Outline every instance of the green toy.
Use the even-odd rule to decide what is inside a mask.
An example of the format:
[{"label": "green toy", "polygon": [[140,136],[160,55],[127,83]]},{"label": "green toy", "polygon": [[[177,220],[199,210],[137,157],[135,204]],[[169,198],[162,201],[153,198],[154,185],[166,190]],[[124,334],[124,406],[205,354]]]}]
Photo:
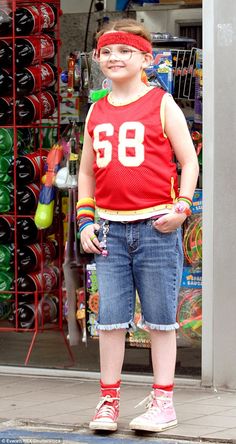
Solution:
[{"label": "green toy", "polygon": [[89,97],[91,102],[96,102],[102,98],[109,94],[110,90],[111,89],[105,88],[107,89],[91,90],[90,93]]}]

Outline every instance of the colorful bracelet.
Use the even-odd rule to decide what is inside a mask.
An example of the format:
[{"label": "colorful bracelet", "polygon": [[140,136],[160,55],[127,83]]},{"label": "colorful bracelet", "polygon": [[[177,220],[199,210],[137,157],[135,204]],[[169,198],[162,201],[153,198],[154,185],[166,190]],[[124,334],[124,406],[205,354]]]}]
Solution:
[{"label": "colorful bracelet", "polygon": [[80,233],[84,230],[83,229],[90,225],[94,223],[94,219],[85,218],[83,219],[79,222],[79,231]]},{"label": "colorful bracelet", "polygon": [[190,208],[192,205],[192,200],[189,198],[185,196],[179,196],[177,200],[177,202],[182,202],[180,201],[185,202],[189,205]]},{"label": "colorful bracelet", "polygon": [[191,216],[192,212],[187,202],[183,201],[177,201],[177,202],[174,207],[174,209],[175,213],[181,214],[185,214],[188,218],[188,216]]},{"label": "colorful bracelet", "polygon": [[83,198],[78,201],[76,205],[77,215],[77,219],[78,221],[83,218],[89,218],[93,220],[94,220],[95,216],[95,202],[93,198],[87,197],[88,198]]},{"label": "colorful bracelet", "polygon": [[76,205],[77,217],[76,217],[78,225],[79,231],[80,234],[83,230],[83,229],[90,225],[94,223],[95,215],[95,202],[93,198],[89,197],[85,198],[83,198],[78,201]]}]

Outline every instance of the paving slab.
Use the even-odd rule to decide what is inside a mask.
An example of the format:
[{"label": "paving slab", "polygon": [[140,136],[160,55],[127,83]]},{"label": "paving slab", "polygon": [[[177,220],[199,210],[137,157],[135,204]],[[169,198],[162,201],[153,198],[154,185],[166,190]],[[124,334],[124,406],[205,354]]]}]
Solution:
[{"label": "paving slab", "polygon": [[[108,436],[92,435],[88,428],[89,421],[93,415],[99,396],[99,390],[98,381],[72,378],[46,377],[5,375],[0,375],[0,432],[4,434],[9,432],[17,434],[19,428],[24,427],[25,433],[30,430],[36,431],[40,428],[49,431],[53,429],[59,430],[60,434],[67,433],[78,433],[77,442],[90,442],[99,443],[106,438],[106,443],[112,442],[119,444],[118,438],[124,443],[126,438],[141,443],[142,438],[146,442],[152,440],[157,444],[162,443],[166,444],[169,439],[171,444],[178,443],[182,440],[185,444],[189,442],[236,443],[236,392],[219,391],[197,387],[176,387],[174,398],[178,420],[177,427],[158,434],[147,434],[143,436],[135,434],[129,430],[129,421],[143,412],[142,408],[134,408],[140,401],[146,397],[150,390],[150,385],[123,382],[118,433]],[[0,440],[0,444],[17,444],[19,443],[4,442]],[[83,437],[84,441],[81,441],[81,430],[85,430]],[[69,438],[63,435],[64,443]],[[33,440],[31,444],[37,444]]]}]

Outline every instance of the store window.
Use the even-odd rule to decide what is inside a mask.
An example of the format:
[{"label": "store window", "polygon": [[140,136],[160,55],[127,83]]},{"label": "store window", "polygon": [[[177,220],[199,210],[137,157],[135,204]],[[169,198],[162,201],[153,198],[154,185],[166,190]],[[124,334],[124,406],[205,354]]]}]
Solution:
[{"label": "store window", "polygon": [[182,37],[187,37],[192,39],[196,41],[196,47],[198,48],[202,48],[202,27],[201,23],[187,23],[183,24],[179,24],[179,36]]}]

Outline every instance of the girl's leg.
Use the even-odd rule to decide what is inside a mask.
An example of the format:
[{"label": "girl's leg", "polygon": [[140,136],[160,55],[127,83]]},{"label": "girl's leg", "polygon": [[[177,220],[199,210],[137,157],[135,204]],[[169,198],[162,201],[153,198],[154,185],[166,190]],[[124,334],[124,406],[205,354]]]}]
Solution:
[{"label": "girl's leg", "polygon": [[130,428],[134,430],[143,430],[157,432],[167,429],[176,425],[177,423],[176,415],[173,403],[173,387],[175,367],[176,357],[176,334],[175,330],[166,331],[150,330],[151,340],[152,364],[153,364],[154,378],[153,390],[149,398],[148,408],[147,412],[134,419],[130,424]]},{"label": "girl's leg", "polygon": [[126,329],[116,329],[114,330],[100,330],[99,333],[100,357],[101,375],[101,399],[96,409],[95,415],[93,419],[90,423],[90,429],[95,430],[100,430],[117,431],[117,421],[119,414],[120,383],[121,373],[124,358],[125,346],[125,339]]},{"label": "girl's leg", "polygon": [[181,231],[177,230],[174,232],[166,234],[160,232],[153,227],[153,221],[147,221],[147,223],[142,225],[142,229],[139,238],[142,245],[135,257],[134,279],[140,298],[142,308],[143,318],[149,328],[151,336],[152,358],[154,377],[154,382],[151,393],[146,404],[147,412],[131,421],[130,428],[136,430],[143,430],[156,432],[164,430],[177,425],[176,413],[173,404],[173,385],[176,357],[176,334],[175,330],[178,326],[176,319],[176,313],[179,288],[181,280],[183,259]]},{"label": "girl's leg", "polygon": [[176,359],[176,331],[174,330],[166,331],[152,330],[150,331],[151,337],[151,345],[152,361],[154,376],[154,385],[167,386],[173,384],[174,378]]},{"label": "girl's leg", "polygon": [[124,358],[125,348],[125,341],[126,329],[118,329],[116,330],[100,330],[99,333],[100,359],[101,375],[101,379],[104,384],[111,384],[115,383],[120,380],[121,376],[121,372]]},{"label": "girl's leg", "polygon": [[95,414],[93,419],[90,423],[90,428],[94,430],[108,430],[113,431],[117,429],[117,421],[119,413],[120,381],[125,349],[125,339],[126,331],[132,323],[135,301],[135,289],[133,278],[131,258],[128,250],[126,237],[127,228],[126,224],[115,222],[110,222],[101,220],[101,227],[98,237],[100,242],[106,239],[109,253],[106,257],[99,255],[96,256],[96,264],[99,293],[99,312],[97,321],[98,323],[100,351],[101,383],[101,398],[97,406]]}]

